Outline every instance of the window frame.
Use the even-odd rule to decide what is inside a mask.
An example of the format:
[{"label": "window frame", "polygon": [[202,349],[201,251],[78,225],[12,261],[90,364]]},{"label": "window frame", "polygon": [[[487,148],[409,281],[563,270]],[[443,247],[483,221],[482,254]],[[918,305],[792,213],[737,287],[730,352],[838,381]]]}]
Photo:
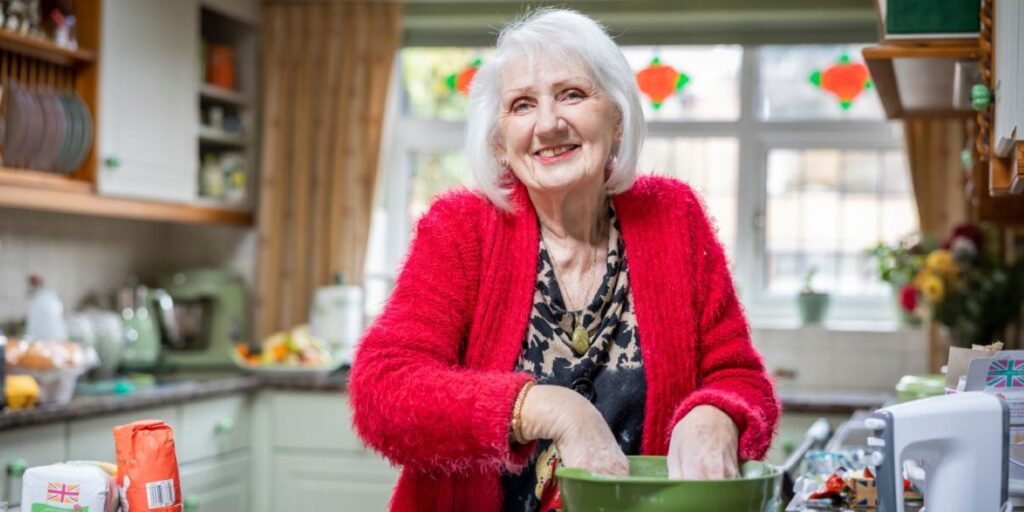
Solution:
[{"label": "window frame", "polygon": [[[736,121],[647,121],[647,137],[728,137],[736,139],[738,148],[736,234],[734,260],[732,264],[733,276],[751,323],[756,326],[794,326],[799,324],[795,297],[772,295],[762,286],[767,252],[764,219],[767,201],[766,177],[769,152],[774,149],[808,149],[812,148],[889,150],[903,148],[900,122],[885,120],[766,120],[759,117],[759,44],[741,44],[742,53],[739,77],[740,111]],[[465,123],[461,121],[431,120],[403,116],[400,59],[396,59],[396,67],[390,90],[395,114],[389,149],[382,153],[380,184],[385,188],[388,214],[387,231],[387,267],[394,270],[390,276],[392,282],[408,247],[413,226],[408,223],[408,197],[411,174],[412,155],[417,152],[458,151],[462,147]],[[833,295],[827,324],[836,326],[869,325],[873,328],[897,329],[898,321],[893,297],[848,297]]]}]

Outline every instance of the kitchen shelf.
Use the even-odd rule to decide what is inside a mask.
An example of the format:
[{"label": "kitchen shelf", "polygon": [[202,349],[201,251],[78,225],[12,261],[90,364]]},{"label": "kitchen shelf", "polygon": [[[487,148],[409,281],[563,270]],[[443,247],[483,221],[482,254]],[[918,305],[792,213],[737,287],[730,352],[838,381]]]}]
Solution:
[{"label": "kitchen shelf", "polygon": [[223,146],[244,147],[248,141],[244,135],[240,134],[232,133],[205,126],[201,126],[199,130],[199,138],[200,142],[210,144],[215,144]]},{"label": "kitchen shelf", "polygon": [[893,119],[934,117],[932,118],[969,117],[975,113],[969,107],[958,109],[953,105],[954,69],[956,63],[962,61],[977,61],[980,54],[980,47],[976,39],[949,39],[901,44],[887,43],[865,48],[862,52],[877,90],[887,117]]},{"label": "kitchen shelf", "polygon": [[200,96],[204,99],[216,101],[241,107],[249,107],[251,103],[250,97],[240,92],[228,89],[207,83],[200,84]]},{"label": "kitchen shelf", "polygon": [[0,168],[0,207],[107,217],[180,223],[206,224],[250,225],[254,222],[252,213],[247,211],[196,204],[184,204],[127,199],[101,196],[94,193],[91,183],[39,172]]},{"label": "kitchen shelf", "polygon": [[14,53],[61,65],[66,65],[92,63],[96,61],[96,52],[80,48],[74,50],[62,47],[46,39],[28,36],[0,29],[0,47]]},{"label": "kitchen shelf", "polygon": [[0,166],[0,186],[22,187],[28,189],[43,189],[56,190],[74,193],[91,193],[93,189],[92,183],[84,180],[74,179],[62,174],[28,170],[4,168]]}]

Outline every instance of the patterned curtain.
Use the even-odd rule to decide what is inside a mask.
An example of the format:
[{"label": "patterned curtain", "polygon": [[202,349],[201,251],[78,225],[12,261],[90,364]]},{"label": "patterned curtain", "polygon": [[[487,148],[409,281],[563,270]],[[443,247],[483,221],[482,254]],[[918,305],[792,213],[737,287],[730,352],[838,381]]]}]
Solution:
[{"label": "patterned curtain", "polygon": [[283,2],[264,5],[262,72],[264,83],[259,217],[257,328],[259,337],[306,322],[311,296],[317,287],[330,283],[332,274],[343,271],[347,282],[360,284],[369,229],[388,84],[401,37],[402,11],[400,2],[340,1],[336,2]]}]

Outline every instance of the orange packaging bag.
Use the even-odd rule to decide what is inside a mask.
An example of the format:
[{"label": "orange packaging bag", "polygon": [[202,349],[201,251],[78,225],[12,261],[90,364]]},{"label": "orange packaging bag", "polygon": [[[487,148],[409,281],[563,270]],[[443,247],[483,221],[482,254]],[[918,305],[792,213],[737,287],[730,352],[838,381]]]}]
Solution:
[{"label": "orange packaging bag", "polygon": [[123,493],[128,512],[182,512],[180,481],[172,428],[161,420],[142,420],[125,425],[113,428],[118,471],[116,480]]}]

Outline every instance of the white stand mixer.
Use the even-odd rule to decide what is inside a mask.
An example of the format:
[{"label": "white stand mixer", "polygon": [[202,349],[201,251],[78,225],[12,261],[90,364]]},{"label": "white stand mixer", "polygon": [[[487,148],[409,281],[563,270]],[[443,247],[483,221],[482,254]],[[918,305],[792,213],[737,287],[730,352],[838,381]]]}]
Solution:
[{"label": "white stand mixer", "polygon": [[1010,508],[1007,500],[1009,409],[997,396],[983,392],[964,392],[928,398],[880,409],[865,421],[865,427],[875,432],[867,443],[881,451],[875,454],[879,512],[904,512],[902,465],[905,460],[919,460],[925,474],[925,484],[922,490],[926,512],[995,512]]}]

